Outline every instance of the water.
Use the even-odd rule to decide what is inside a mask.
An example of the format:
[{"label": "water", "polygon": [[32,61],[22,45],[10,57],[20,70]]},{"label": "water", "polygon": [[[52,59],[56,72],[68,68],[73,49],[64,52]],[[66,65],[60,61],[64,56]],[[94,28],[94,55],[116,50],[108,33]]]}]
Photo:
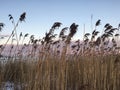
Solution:
[{"label": "water", "polygon": [[12,83],[14,82],[7,81],[7,82],[2,83],[0,90],[22,90],[20,83],[16,84]]}]

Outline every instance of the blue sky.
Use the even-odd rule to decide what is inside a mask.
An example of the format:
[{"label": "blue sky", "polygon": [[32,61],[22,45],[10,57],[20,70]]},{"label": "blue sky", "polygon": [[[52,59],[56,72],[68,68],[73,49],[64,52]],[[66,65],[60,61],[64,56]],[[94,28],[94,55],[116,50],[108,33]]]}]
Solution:
[{"label": "blue sky", "polygon": [[[24,34],[27,33],[33,34],[37,36],[35,37],[43,37],[45,32],[48,31],[55,21],[56,22],[60,22],[63,24],[62,27],[69,26],[74,22],[77,24],[79,24],[79,28],[77,33],[74,38],[76,39],[78,38],[82,38],[84,24],[85,24],[86,32],[91,32],[91,15],[93,15],[93,28],[95,23],[98,19],[101,19],[101,26],[97,29],[101,31],[104,25],[109,22],[111,24],[116,27],[120,22],[120,11],[119,13],[120,7],[120,0],[28,0],[1,0],[0,3],[0,22],[1,22],[5,23],[5,27],[3,30],[2,34],[10,34],[12,30],[13,27],[10,21],[9,22],[8,14],[12,14],[15,20],[17,21],[20,15],[24,12],[26,12],[27,13],[26,18],[26,22],[19,25],[18,30],[17,28],[18,33],[23,32]],[[56,31],[56,33],[60,32],[60,29]]]}]

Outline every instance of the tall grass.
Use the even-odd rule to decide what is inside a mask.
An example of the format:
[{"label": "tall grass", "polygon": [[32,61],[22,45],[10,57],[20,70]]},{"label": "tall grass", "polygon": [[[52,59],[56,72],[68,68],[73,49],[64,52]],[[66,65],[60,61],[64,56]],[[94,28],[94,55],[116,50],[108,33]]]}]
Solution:
[{"label": "tall grass", "polygon": [[[26,13],[23,13],[20,17],[17,24],[15,24],[14,28],[11,35],[10,36],[5,44],[0,46],[0,54],[2,58],[2,54],[4,51],[5,47],[10,39],[16,36],[17,45],[14,51],[13,49],[14,45],[10,49],[10,56],[12,56],[11,51],[13,50],[15,55],[14,57],[9,57],[7,62],[5,63],[0,63],[0,89],[3,89],[5,83],[9,81],[9,82],[14,83],[14,86],[15,90],[69,90],[119,90],[120,88],[120,58],[119,49],[118,51],[116,50],[117,46],[116,38],[115,37],[120,35],[118,33],[114,34],[115,31],[120,29],[119,28],[113,28],[110,24],[106,24],[104,27],[104,33],[100,36],[97,37],[98,33],[97,28],[100,24],[101,19],[97,21],[95,25],[95,30],[93,30],[92,34],[88,33],[87,32],[84,36],[83,42],[81,44],[80,40],[77,40],[75,45],[71,46],[70,47],[71,40],[74,35],[77,31],[78,27],[78,25],[74,23],[69,26],[71,27],[66,27],[62,29],[59,35],[59,40],[55,41],[57,34],[54,34],[54,31],[60,27],[63,24],[59,22],[55,22],[48,32],[47,31],[45,35],[46,36],[41,39],[35,39],[34,35],[31,35],[28,44],[24,43],[25,38],[29,35],[28,33],[24,35],[21,32],[18,40],[17,30],[16,30],[20,21],[24,21]],[[104,48],[109,45],[105,43],[110,41],[109,40],[112,42],[113,46],[112,47]],[[71,53],[67,51],[72,48],[76,52],[72,54]],[[14,24],[14,20],[12,16],[13,15],[9,15],[10,19]],[[24,50],[28,50],[26,55],[27,59],[25,59],[24,54]],[[61,41],[64,45],[59,49],[63,49],[61,51],[58,49],[61,45]],[[22,48],[19,47],[20,41],[21,39],[22,41]],[[69,30],[69,34],[65,34],[65,30]],[[3,23],[0,26],[3,27]],[[111,37],[109,36],[112,36],[112,40],[110,39]],[[18,53],[15,52],[18,50]],[[38,58],[34,58],[32,57],[37,57]],[[12,41],[11,44],[13,44]]]},{"label": "tall grass", "polygon": [[22,90],[119,90],[120,88],[120,62],[116,62],[116,59],[120,59],[118,55],[117,56],[113,55],[109,56],[89,56],[89,58],[87,57],[82,56],[74,57],[75,58],[71,57],[66,58],[66,60],[60,60],[60,58],[47,55],[44,59],[45,60],[39,60],[33,63],[32,62],[24,61],[7,62],[5,65],[1,65],[0,70],[0,81],[1,85],[5,84],[2,82],[6,82],[8,81],[16,83],[14,84],[20,83]]}]

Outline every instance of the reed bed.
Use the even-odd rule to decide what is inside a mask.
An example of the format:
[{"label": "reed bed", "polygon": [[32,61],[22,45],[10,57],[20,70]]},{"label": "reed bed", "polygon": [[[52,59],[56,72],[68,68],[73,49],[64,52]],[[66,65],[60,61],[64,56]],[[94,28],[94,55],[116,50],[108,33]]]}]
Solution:
[{"label": "reed bed", "polygon": [[[63,24],[59,22],[55,22],[48,32],[46,32],[44,37],[41,39],[36,39],[33,34],[32,36],[31,34],[28,44],[24,42],[26,38],[30,34],[26,33],[24,36],[22,32],[21,31],[20,35],[17,35],[17,28],[19,24],[19,22],[23,22],[24,21],[26,17],[26,13],[25,12],[19,16],[21,17],[19,18],[17,23],[14,22],[14,17],[10,14],[9,13],[9,18],[14,26],[14,27],[11,34],[8,38],[5,44],[1,45],[0,46],[0,57],[3,57],[3,55],[6,50],[6,49],[8,42],[11,43],[11,49],[10,47],[8,51],[7,49],[8,55],[8,61],[4,63],[0,63],[0,89],[2,90],[7,82],[12,83],[11,86],[12,87],[16,90],[119,90],[120,88],[120,51],[118,46],[117,41],[119,38],[119,33],[120,25],[116,28],[112,27],[108,22],[104,27],[102,35],[98,36],[99,31],[97,31],[97,28],[100,24],[101,20],[98,20],[95,25],[95,28],[91,34],[89,33],[85,33],[82,43],[80,40],[75,41],[75,45],[71,45],[71,40],[77,31],[78,27],[77,23],[73,23],[69,26],[71,27],[65,27],[61,30],[57,40],[55,39],[57,35],[58,34],[54,34],[54,31],[60,27]],[[0,31],[1,31],[5,24],[1,23],[0,24]],[[14,37],[16,41],[16,45],[14,45],[13,41]],[[108,43],[112,43],[112,47],[109,47]],[[65,33],[66,30],[70,30],[68,34]]]},{"label": "reed bed", "polygon": [[14,83],[17,84],[19,83],[21,88],[23,88],[20,90],[119,90],[120,88],[120,62],[116,62],[116,58],[117,60],[119,56],[112,55],[108,56],[89,56],[89,58],[87,57],[80,56],[72,58],[70,58],[66,60],[60,60],[56,57],[52,57],[48,55],[44,60],[39,60],[33,63],[26,61],[22,61],[8,62],[4,65],[1,65],[0,70],[0,81],[1,85],[5,84],[2,82],[6,82],[9,81]]}]

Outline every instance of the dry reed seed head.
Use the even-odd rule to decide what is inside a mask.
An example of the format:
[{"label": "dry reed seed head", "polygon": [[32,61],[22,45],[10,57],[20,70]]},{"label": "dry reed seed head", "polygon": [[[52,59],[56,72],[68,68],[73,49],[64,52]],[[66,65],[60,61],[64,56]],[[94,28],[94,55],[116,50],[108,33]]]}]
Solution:
[{"label": "dry reed seed head", "polygon": [[115,34],[116,38],[118,36],[120,36],[120,34]]},{"label": "dry reed seed head", "polygon": [[26,12],[22,13],[24,14],[21,14],[19,20],[22,21],[20,22],[25,21],[26,16]]},{"label": "dry reed seed head", "polygon": [[92,32],[92,36],[91,39],[92,41],[95,37],[96,36],[98,35],[99,31],[96,31],[96,29]]},{"label": "dry reed seed head", "polygon": [[110,30],[110,28],[111,30],[113,26],[109,25],[105,30],[106,31]]},{"label": "dry reed seed head", "polygon": [[93,29],[92,35],[95,33],[96,29],[94,31]]},{"label": "dry reed seed head", "polygon": [[13,34],[16,32],[12,31],[12,35]]},{"label": "dry reed seed head", "polygon": [[78,25],[74,23],[70,26],[69,30],[70,28],[70,31],[69,36],[71,37],[75,36],[74,35],[77,31],[79,25]]},{"label": "dry reed seed head", "polygon": [[46,35],[44,39],[45,42],[49,43],[50,39],[50,33],[46,33],[45,35]]},{"label": "dry reed seed head", "polygon": [[51,39],[56,38],[57,34],[54,34],[54,29],[50,29],[49,33],[47,33],[46,31],[44,40],[47,44],[52,42],[53,40]]},{"label": "dry reed seed head", "polygon": [[104,28],[106,28],[111,24],[108,23],[106,24],[105,24]]},{"label": "dry reed seed head", "polygon": [[118,31],[120,28],[120,22],[118,25]]},{"label": "dry reed seed head", "polygon": [[8,16],[10,21],[11,19],[13,24],[13,17],[10,13]]},{"label": "dry reed seed head", "polygon": [[31,34],[30,39],[31,43],[34,43],[34,39],[35,39],[33,34],[32,36]]},{"label": "dry reed seed head", "polygon": [[64,35],[63,37],[62,35],[62,41],[65,41],[67,39],[68,35]]},{"label": "dry reed seed head", "polygon": [[101,37],[104,42],[104,39],[110,36],[109,35],[108,33],[104,33]]},{"label": "dry reed seed head", "polygon": [[111,30],[116,31],[114,30],[118,30],[118,28],[112,28]]},{"label": "dry reed seed head", "polygon": [[77,41],[74,42],[79,44],[80,43],[80,39],[79,38]]},{"label": "dry reed seed head", "polygon": [[26,47],[28,45],[25,43],[22,45]]},{"label": "dry reed seed head", "polygon": [[51,28],[54,29],[58,27],[58,28],[63,24],[60,22],[55,22]]},{"label": "dry reed seed head", "polygon": [[116,43],[115,39],[113,37],[112,42],[112,43]]},{"label": "dry reed seed head", "polygon": [[59,46],[61,45],[57,45],[57,48],[61,47]]},{"label": "dry reed seed head", "polygon": [[37,44],[38,40],[39,39],[36,39],[32,41],[34,42],[32,43]]},{"label": "dry reed seed head", "polygon": [[83,36],[86,37],[90,36],[90,33],[87,33]]},{"label": "dry reed seed head", "polygon": [[[5,46],[1,45],[0,44],[0,48],[1,50],[5,48]],[[0,52],[0,54],[1,54],[1,53]]]},{"label": "dry reed seed head", "polygon": [[23,36],[26,37],[30,34],[27,33]]},{"label": "dry reed seed head", "polygon": [[114,33],[114,30],[111,29],[111,31],[110,29],[108,33]]},{"label": "dry reed seed head", "polygon": [[30,39],[34,39],[34,35],[32,35],[31,34]]},{"label": "dry reed seed head", "polygon": [[100,24],[100,20],[101,22],[100,18],[96,23],[95,26],[99,26]]},{"label": "dry reed seed head", "polygon": [[51,35],[51,38],[56,38],[57,34],[53,34],[55,35]]},{"label": "dry reed seed head", "polygon": [[113,47],[116,47],[117,45],[117,44],[114,38],[112,39]]},{"label": "dry reed seed head", "polygon": [[95,35],[92,35],[91,40],[92,42],[95,37]]},{"label": "dry reed seed head", "polygon": [[4,45],[0,45],[0,48],[4,47],[2,46]]},{"label": "dry reed seed head", "polygon": [[34,49],[36,50],[38,46],[38,45],[34,43],[33,46]]},{"label": "dry reed seed head", "polygon": [[59,37],[61,37],[65,35],[65,31],[69,28],[67,27],[66,27],[62,29],[59,35]]},{"label": "dry reed seed head", "polygon": [[22,35],[23,37],[22,33],[22,31],[19,36],[19,40],[21,40]]},{"label": "dry reed seed head", "polygon": [[99,46],[101,43],[101,38],[99,36],[95,42],[95,45]]},{"label": "dry reed seed head", "polygon": [[90,40],[87,38],[83,41],[86,43]]},{"label": "dry reed seed head", "polygon": [[11,48],[12,50],[14,46],[12,44]]},{"label": "dry reed seed head", "polygon": [[59,43],[60,41],[58,39],[56,42],[55,40],[52,44],[54,45]]},{"label": "dry reed seed head", "polygon": [[113,32],[107,32],[108,37],[112,37],[113,36]]},{"label": "dry reed seed head", "polygon": [[41,42],[42,46],[44,43],[43,39]]},{"label": "dry reed seed head", "polygon": [[95,36],[99,34],[97,33],[101,33],[98,31],[97,30],[94,34]]},{"label": "dry reed seed head", "polygon": [[106,33],[108,33],[109,35],[109,33],[113,34],[115,30],[119,30],[116,28],[112,28],[106,31]]},{"label": "dry reed seed head", "polygon": [[52,29],[54,28],[50,29],[49,33],[51,36],[54,32],[54,29]]},{"label": "dry reed seed head", "polygon": [[23,36],[21,31],[20,36]]},{"label": "dry reed seed head", "polygon": [[72,45],[73,46],[71,46],[73,50],[74,48],[78,46],[76,45]]},{"label": "dry reed seed head", "polygon": [[4,36],[0,36],[0,39],[4,39],[6,37]]},{"label": "dry reed seed head", "polygon": [[0,31],[2,31],[2,28],[6,25],[4,23],[0,23]]}]

